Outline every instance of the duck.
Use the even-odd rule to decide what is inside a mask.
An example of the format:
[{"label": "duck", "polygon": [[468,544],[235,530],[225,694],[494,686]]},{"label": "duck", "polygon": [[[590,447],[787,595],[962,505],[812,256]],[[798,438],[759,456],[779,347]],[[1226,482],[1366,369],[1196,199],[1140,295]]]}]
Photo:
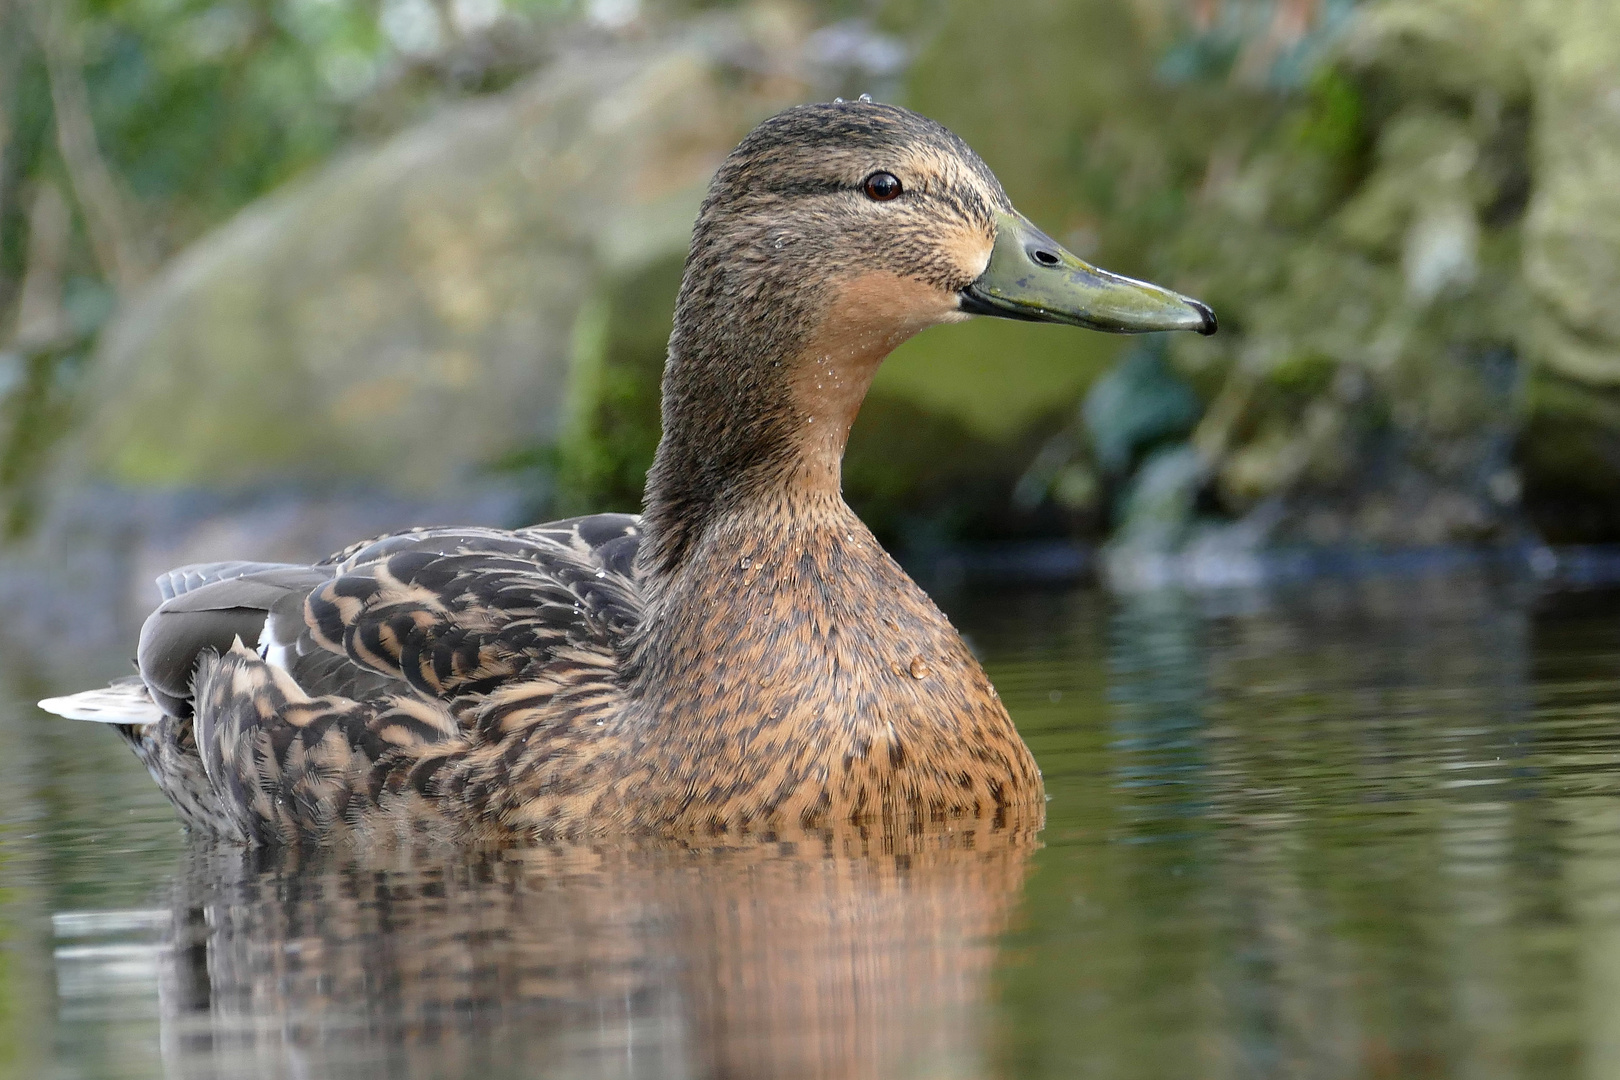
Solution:
[{"label": "duck", "polygon": [[987,315],[1111,332],[1216,331],[1215,314],[1199,300],[1088,265],[1017,212],[990,168],[955,133],[918,113],[865,98],[793,106],[757,125],[717,168],[694,223],[662,379],[662,431],[639,514],[601,513],[517,529],[425,527],[366,540],[308,566],[239,561],[182,566],[157,579],[161,602],[141,626],[134,674],[105,687],[40,702],[48,713],[114,725],[191,829],[251,847],[442,838],[470,844],[647,836],[758,836],[1044,813],[1042,773],[982,667],[951,623],[842,500],[839,472],[848,433],[881,361],[921,329]]}]

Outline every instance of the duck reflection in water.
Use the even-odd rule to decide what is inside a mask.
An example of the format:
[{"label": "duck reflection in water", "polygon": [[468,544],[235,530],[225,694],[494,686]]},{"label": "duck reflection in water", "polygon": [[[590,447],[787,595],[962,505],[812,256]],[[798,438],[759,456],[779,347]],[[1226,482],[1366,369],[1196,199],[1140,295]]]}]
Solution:
[{"label": "duck reflection in water", "polygon": [[710,847],[651,845],[538,846],[498,851],[301,852],[194,845],[177,879],[160,975],[163,1053],[170,1076],[440,1076],[789,1077],[968,1077],[994,1074],[985,1018],[997,938],[1015,914],[1035,829],[1002,819],[895,835],[860,831]]}]

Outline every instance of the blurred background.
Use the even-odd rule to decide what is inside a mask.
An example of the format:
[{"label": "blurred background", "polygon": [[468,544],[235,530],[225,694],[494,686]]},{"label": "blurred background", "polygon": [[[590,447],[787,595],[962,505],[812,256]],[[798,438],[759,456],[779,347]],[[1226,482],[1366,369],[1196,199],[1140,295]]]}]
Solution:
[{"label": "blurred background", "polygon": [[0,0],[0,517],[14,553],[48,555],[29,575],[73,563],[58,585],[219,555],[304,557],[360,533],[429,519],[504,522],[636,505],[657,435],[657,382],[689,224],[709,172],[749,126],[788,103],[868,92],[939,118],[982,153],[1022,209],[1085,258],[1207,299],[1223,320],[1217,338],[1127,339],[985,320],[922,334],[886,363],[850,442],[846,495],[883,539],[915,562],[994,544],[1082,574],[1091,549],[1116,583],[1263,574],[1267,551],[1404,551],[1484,545],[1518,551],[1620,540],[1620,103],[1620,9],[1600,0],[1545,5],[1499,0],[836,0]]}]

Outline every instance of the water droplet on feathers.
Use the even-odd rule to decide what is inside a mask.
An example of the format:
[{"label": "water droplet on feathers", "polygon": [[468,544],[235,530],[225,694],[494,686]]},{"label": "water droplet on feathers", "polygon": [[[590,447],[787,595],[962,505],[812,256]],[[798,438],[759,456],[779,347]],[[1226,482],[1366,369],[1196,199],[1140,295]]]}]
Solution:
[{"label": "water droplet on feathers", "polygon": [[741,559],[739,564],[741,569],[746,570],[751,567],[751,559],[746,557]]},{"label": "water droplet on feathers", "polygon": [[927,662],[920,654],[912,659],[908,669],[911,676],[915,679],[921,680],[927,677],[930,672],[930,668]]}]

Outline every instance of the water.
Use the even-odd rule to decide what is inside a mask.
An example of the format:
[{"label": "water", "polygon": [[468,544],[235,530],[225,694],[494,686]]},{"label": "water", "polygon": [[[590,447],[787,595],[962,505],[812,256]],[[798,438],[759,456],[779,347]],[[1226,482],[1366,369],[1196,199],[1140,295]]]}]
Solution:
[{"label": "water", "polygon": [[1040,837],[990,831],[851,841],[837,850],[776,845],[676,851],[605,846],[476,856],[255,857],[185,842],[149,781],[110,732],[36,715],[24,702],[66,685],[32,676],[40,659],[7,650],[0,740],[0,1060],[27,1077],[975,1077],[1620,1077],[1620,593],[1536,594],[1524,585],[1460,573],[1197,598],[1168,592],[1116,601],[1088,591],[970,591],[948,599],[1044,767],[1052,802]]}]

